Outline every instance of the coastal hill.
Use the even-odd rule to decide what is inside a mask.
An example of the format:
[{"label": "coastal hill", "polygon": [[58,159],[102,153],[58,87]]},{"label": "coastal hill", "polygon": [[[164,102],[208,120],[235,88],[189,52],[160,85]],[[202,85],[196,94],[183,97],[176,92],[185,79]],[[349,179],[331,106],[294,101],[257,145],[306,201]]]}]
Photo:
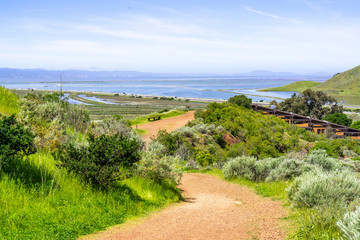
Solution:
[{"label": "coastal hill", "polygon": [[311,81],[301,81],[293,83],[283,86],[275,88],[271,88],[262,90],[263,91],[288,91],[301,92],[307,89],[320,90],[328,93],[335,96],[353,96],[360,97],[360,65],[343,73],[338,73],[331,78],[326,81],[322,83]]},{"label": "coastal hill", "polygon": [[316,86],[314,89],[325,91],[335,95],[344,96],[360,96],[360,64],[359,66],[344,72],[336,74],[331,78],[325,82],[320,85]]}]

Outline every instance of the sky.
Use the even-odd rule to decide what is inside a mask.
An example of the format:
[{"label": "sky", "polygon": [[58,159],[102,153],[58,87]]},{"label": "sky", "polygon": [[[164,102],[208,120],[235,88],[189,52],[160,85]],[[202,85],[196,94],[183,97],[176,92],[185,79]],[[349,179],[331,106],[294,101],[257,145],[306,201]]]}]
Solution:
[{"label": "sky", "polygon": [[58,70],[74,69],[89,70],[128,70],[164,73],[207,73],[230,74],[261,70],[268,70],[278,72],[313,73],[319,72],[334,73],[341,72],[360,65],[360,0],[206,0],[137,0],[133,1],[121,0],[1,0],[0,5],[0,67],[21,68],[40,68]]}]

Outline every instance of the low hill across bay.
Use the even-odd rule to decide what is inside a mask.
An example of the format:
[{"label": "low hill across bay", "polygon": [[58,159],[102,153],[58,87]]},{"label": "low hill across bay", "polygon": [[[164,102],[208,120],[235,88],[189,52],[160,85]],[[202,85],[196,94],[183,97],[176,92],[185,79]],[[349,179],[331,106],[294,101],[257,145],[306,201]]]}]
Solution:
[{"label": "low hill across bay", "polygon": [[307,89],[315,87],[321,84],[322,83],[311,81],[298,81],[284,86],[272,88],[260,90],[261,91],[265,92],[274,91],[281,91],[298,92],[302,92],[306,90]]},{"label": "low hill across bay", "polygon": [[265,92],[270,91],[291,91],[300,93],[309,88],[313,90],[320,90],[334,96],[347,96],[360,97],[360,64],[359,66],[344,72],[335,75],[328,80],[322,83],[311,81],[301,81],[292,83],[284,86],[273,88],[266,89],[260,90]]},{"label": "low hill across bay", "polygon": [[320,85],[316,86],[314,90],[320,90],[325,91],[333,95],[344,96],[360,96],[360,65],[356,67],[347,71],[340,73],[337,74],[325,82]]}]

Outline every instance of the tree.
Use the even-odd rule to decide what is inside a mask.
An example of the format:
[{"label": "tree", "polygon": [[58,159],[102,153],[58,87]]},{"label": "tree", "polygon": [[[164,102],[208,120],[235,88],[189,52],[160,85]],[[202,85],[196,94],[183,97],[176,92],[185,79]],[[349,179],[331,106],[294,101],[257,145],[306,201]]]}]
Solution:
[{"label": "tree", "polygon": [[336,114],[332,114],[325,117],[324,120],[337,124],[343,125],[346,126],[350,126],[352,122],[352,119],[350,119],[343,113],[334,113]]},{"label": "tree", "polygon": [[350,127],[352,128],[359,129],[360,131],[360,121],[356,121],[352,123]]},{"label": "tree", "polygon": [[310,89],[306,89],[303,93],[298,95],[295,92],[290,98],[286,99],[282,102],[278,103],[274,101],[270,102],[279,110],[287,111],[289,112],[293,112],[301,115],[308,116],[319,119],[322,119],[328,115],[336,113],[342,113],[344,107],[337,105],[337,100],[333,97],[329,96],[321,91],[314,91]]},{"label": "tree", "polygon": [[251,108],[252,99],[251,98],[247,98],[245,95],[236,95],[236,96],[229,98],[228,102],[233,104],[237,104],[236,105],[244,107],[248,109],[252,109]]}]

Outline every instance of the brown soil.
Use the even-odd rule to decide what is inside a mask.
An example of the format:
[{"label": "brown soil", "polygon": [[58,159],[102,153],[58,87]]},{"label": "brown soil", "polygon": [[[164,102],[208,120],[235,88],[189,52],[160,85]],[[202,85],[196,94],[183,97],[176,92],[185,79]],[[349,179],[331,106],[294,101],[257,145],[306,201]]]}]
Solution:
[{"label": "brown soil", "polygon": [[159,130],[165,130],[168,132],[174,131],[176,129],[185,126],[188,122],[193,120],[194,118],[194,111],[190,111],[182,115],[176,117],[164,119],[147,123],[137,125],[136,128],[141,129],[148,131],[141,138],[147,142],[148,142],[152,139],[151,138],[156,136]]},{"label": "brown soil", "polygon": [[245,239],[285,239],[285,232],[282,228],[280,218],[288,216],[286,212],[282,207],[280,202],[276,202],[266,198],[261,198],[252,191],[245,187],[223,181],[214,176],[197,173],[183,175],[182,183],[179,186],[186,201],[181,203],[175,204],[161,211],[141,220],[134,222],[130,222],[119,226],[113,227],[107,231],[85,237],[84,239],[102,239],[113,240],[117,239],[126,240],[150,240],[157,239],[161,240],[214,239],[218,240]]}]

